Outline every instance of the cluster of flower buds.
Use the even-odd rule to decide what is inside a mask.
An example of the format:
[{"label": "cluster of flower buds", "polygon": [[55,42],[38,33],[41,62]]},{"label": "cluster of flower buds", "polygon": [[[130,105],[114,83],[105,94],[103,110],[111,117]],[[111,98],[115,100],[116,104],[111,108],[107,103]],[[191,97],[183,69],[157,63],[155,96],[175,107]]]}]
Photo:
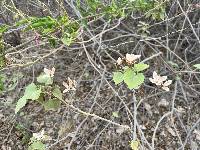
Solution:
[{"label": "cluster of flower buds", "polygon": [[44,73],[49,76],[52,77],[53,77],[55,72],[55,68],[54,67],[51,69],[44,68]]},{"label": "cluster of flower buds", "polygon": [[122,65],[122,64],[125,59],[125,62],[129,65],[131,65],[135,63],[137,59],[138,59],[142,56],[140,55],[129,54],[127,53],[125,58],[118,57],[120,58],[117,59],[117,63],[118,65]]},{"label": "cluster of flower buds", "polygon": [[160,87],[166,91],[169,91],[169,87],[168,87],[172,82],[172,80],[167,80],[167,76],[162,76],[158,75],[154,70],[153,74],[153,78],[149,78],[150,81],[158,86],[162,86]]},{"label": "cluster of flower buds", "polygon": [[44,129],[41,130],[41,131],[37,133],[33,133],[33,137],[37,140],[43,140],[45,138]]}]

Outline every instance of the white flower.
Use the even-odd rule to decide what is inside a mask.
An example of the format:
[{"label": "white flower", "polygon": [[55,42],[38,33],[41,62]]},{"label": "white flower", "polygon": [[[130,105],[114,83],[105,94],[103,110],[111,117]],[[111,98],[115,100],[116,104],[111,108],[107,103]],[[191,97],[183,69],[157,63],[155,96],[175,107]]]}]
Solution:
[{"label": "white flower", "polygon": [[128,54],[127,52],[126,57],[126,59],[127,63],[131,64],[135,62],[133,61],[135,61],[141,57],[141,55]]},{"label": "white flower", "polygon": [[122,59],[119,57],[117,60],[117,64],[120,65],[122,64]]},{"label": "white flower", "polygon": [[167,76],[159,76],[154,70],[153,74],[153,78],[149,78],[149,80],[153,83],[157,85],[159,85],[163,84],[163,83],[167,78]]},{"label": "white flower", "polygon": [[172,82],[172,80],[168,80],[162,85],[165,86],[169,86]]},{"label": "white flower", "polygon": [[70,89],[67,83],[63,81],[63,86],[65,86],[65,90],[62,92],[64,93],[68,92]]},{"label": "white flower", "polygon": [[164,91],[169,91],[169,87],[168,87],[172,82],[172,80],[168,80],[162,84],[162,89],[166,90]]},{"label": "white flower", "polygon": [[38,140],[41,140],[45,138],[44,131],[44,129],[42,129],[41,132],[35,133],[33,133],[33,137]]},{"label": "white flower", "polygon": [[75,80],[71,80],[68,76],[68,83],[67,83],[63,81],[63,85],[65,86],[65,90],[62,92],[65,93],[71,90],[75,91],[77,89],[75,88],[77,84]]},{"label": "white flower", "polygon": [[162,89],[166,91],[169,91],[169,87],[164,87],[163,85]]},{"label": "white flower", "polygon": [[45,74],[51,76],[49,77],[53,77],[55,72],[55,68],[54,67],[50,70],[51,69],[44,68],[44,72]]},{"label": "white flower", "polygon": [[172,80],[167,80],[167,76],[162,76],[158,75],[154,70],[153,74],[153,78],[149,78],[150,81],[158,86],[162,86],[160,87],[166,91],[169,91],[169,87],[168,87],[172,82]]}]

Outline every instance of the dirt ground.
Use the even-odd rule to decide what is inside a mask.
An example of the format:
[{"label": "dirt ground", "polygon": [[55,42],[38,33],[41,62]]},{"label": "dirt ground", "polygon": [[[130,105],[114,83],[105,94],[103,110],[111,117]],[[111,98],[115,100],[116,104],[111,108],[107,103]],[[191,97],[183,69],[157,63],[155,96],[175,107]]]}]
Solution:
[{"label": "dirt ground", "polygon": [[[5,37],[7,43],[6,48],[9,55],[16,60],[0,71],[7,77],[5,84],[6,90],[1,93],[0,98],[0,149],[5,150],[26,150],[32,134],[40,131],[44,129],[49,138],[45,143],[49,150],[130,150],[130,142],[132,138],[133,124],[137,123],[137,135],[140,142],[140,150],[150,150],[153,146],[155,150],[200,150],[200,72],[193,67],[194,64],[200,64],[200,8],[195,5],[198,1],[177,0],[170,3],[167,12],[168,18],[163,21],[154,21],[143,18],[135,16],[120,20],[115,20],[109,23],[102,19],[92,23],[83,33],[83,41],[78,40],[70,47],[66,46],[45,58],[30,66],[22,66],[18,65],[31,60],[33,61],[53,51],[51,47],[43,41],[37,47],[32,39],[35,35],[31,32],[26,34],[20,32],[12,33]],[[44,67],[50,68],[55,67],[55,82],[62,87],[62,81],[69,77],[77,81],[76,91],[67,93],[64,97],[66,102],[72,104],[75,108],[106,119],[109,121],[90,115],[85,115],[63,103],[57,111],[46,111],[36,102],[30,100],[18,115],[14,113],[16,102],[23,94],[24,87],[33,81],[36,81],[36,77],[42,72]],[[118,57],[125,56],[128,53],[141,54],[140,62],[144,60],[150,66],[145,73],[146,78],[144,83],[139,90],[134,91],[128,90],[125,84],[115,85],[112,79],[112,72],[116,70],[116,61]],[[163,90],[157,87],[148,80],[154,71],[158,71],[161,75],[165,75],[173,81],[169,92]],[[30,1],[16,0],[16,7],[25,13],[34,16],[41,16],[49,14],[38,7],[34,7]],[[148,29],[149,33],[146,37],[138,31],[138,27],[139,21],[144,21],[149,24]],[[1,9],[0,21],[6,19],[10,24],[14,21],[3,10],[3,5]],[[56,15],[57,2],[52,1],[48,8]],[[133,93],[136,97],[137,101],[137,117],[134,121],[134,106]],[[126,130],[117,125],[112,122],[122,125],[130,126],[131,130]],[[68,11],[71,17],[75,17],[74,11],[70,7]],[[82,42],[92,38],[95,39],[88,42]],[[117,116],[113,115],[113,112],[117,112]]]}]

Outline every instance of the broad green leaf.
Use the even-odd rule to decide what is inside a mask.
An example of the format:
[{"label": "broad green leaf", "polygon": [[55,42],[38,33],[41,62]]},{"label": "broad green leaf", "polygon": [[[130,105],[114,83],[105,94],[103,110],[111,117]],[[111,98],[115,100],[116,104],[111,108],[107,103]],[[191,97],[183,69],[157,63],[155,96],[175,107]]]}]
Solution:
[{"label": "broad green leaf", "polygon": [[192,66],[196,67],[194,68],[200,69],[200,64],[196,64]]},{"label": "broad green leaf", "polygon": [[41,75],[37,77],[37,81],[40,83],[44,83],[45,85],[49,85],[53,83],[53,80],[49,75],[45,74],[41,74]]},{"label": "broad green leaf", "polygon": [[62,100],[62,93],[59,86],[56,86],[53,90],[53,95],[60,100]]},{"label": "broad green leaf", "polygon": [[28,85],[25,90],[24,97],[26,97],[26,99],[37,100],[39,97],[41,93],[41,88],[39,88],[33,83],[32,83]]},{"label": "broad green leaf", "polygon": [[133,89],[131,85],[132,85],[132,82],[134,82],[133,79],[136,74],[135,73],[131,68],[129,68],[125,70],[124,74],[123,78],[124,76],[123,80],[124,78],[124,81],[127,85],[129,89]]},{"label": "broad green leaf", "polygon": [[29,146],[28,150],[45,150],[45,144],[44,144],[40,141],[35,141]]},{"label": "broad green leaf", "polygon": [[124,81],[127,85],[129,89],[134,89],[132,88],[137,89],[138,89],[138,88],[144,81],[144,75],[141,73],[135,74],[135,72],[131,69],[130,68],[126,70],[124,74]]},{"label": "broad green leaf", "polygon": [[47,110],[57,110],[60,106],[61,103],[59,99],[51,99],[49,100],[43,104],[43,105],[45,109],[45,110],[49,111]]},{"label": "broad green leaf", "polygon": [[46,30],[45,28],[42,32],[42,34],[46,34],[50,32],[53,32],[54,29],[48,28]]},{"label": "broad green leaf", "polygon": [[36,85],[33,83],[32,83],[28,85],[25,90],[24,96],[19,99],[16,105],[15,112],[16,113],[23,107],[26,105],[28,99],[35,100],[39,98],[41,92],[41,88],[38,89]]},{"label": "broad green leaf", "polygon": [[143,63],[139,63],[134,65],[134,69],[137,73],[138,72],[142,71],[148,68],[150,66],[148,65]]},{"label": "broad green leaf", "polygon": [[132,70],[134,69],[128,68],[127,68],[124,73],[123,78],[125,83],[130,80],[132,80],[132,78],[137,74]]},{"label": "broad green leaf", "polygon": [[123,80],[123,73],[119,72],[114,72],[113,77],[113,82],[114,80],[115,84],[118,84],[122,82]]},{"label": "broad green leaf", "polygon": [[20,98],[17,103],[15,109],[15,114],[19,112],[19,110],[25,106],[27,102],[27,98],[24,96]]},{"label": "broad green leaf", "polygon": [[143,83],[145,78],[143,74],[141,73],[139,73],[133,77],[131,81],[127,84],[129,88],[130,89],[134,89],[132,88],[137,89],[138,89],[141,84]]},{"label": "broad green leaf", "polygon": [[136,141],[132,140],[130,144],[131,149],[134,150],[139,150],[139,143],[136,139]]}]

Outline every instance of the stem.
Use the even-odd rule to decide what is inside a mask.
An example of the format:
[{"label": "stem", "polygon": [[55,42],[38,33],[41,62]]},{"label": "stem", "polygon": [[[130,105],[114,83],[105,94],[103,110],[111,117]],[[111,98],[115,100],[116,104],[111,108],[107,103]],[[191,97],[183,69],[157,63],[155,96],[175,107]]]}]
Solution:
[{"label": "stem", "polygon": [[136,101],[135,93],[133,93],[133,98],[134,110],[134,114],[133,118],[134,116],[133,120],[134,118],[133,132],[133,140],[135,141],[137,138],[137,131],[136,133],[137,127],[136,129],[137,125],[137,108],[136,104],[137,106]]},{"label": "stem", "polygon": [[123,128],[129,131],[130,131],[130,127],[127,125],[122,125],[118,123],[112,121],[108,119],[98,116],[98,115],[83,111],[80,109],[71,104],[69,104],[63,100],[61,100],[62,102],[74,110],[83,115],[93,117],[96,119],[104,121],[109,123]]}]

